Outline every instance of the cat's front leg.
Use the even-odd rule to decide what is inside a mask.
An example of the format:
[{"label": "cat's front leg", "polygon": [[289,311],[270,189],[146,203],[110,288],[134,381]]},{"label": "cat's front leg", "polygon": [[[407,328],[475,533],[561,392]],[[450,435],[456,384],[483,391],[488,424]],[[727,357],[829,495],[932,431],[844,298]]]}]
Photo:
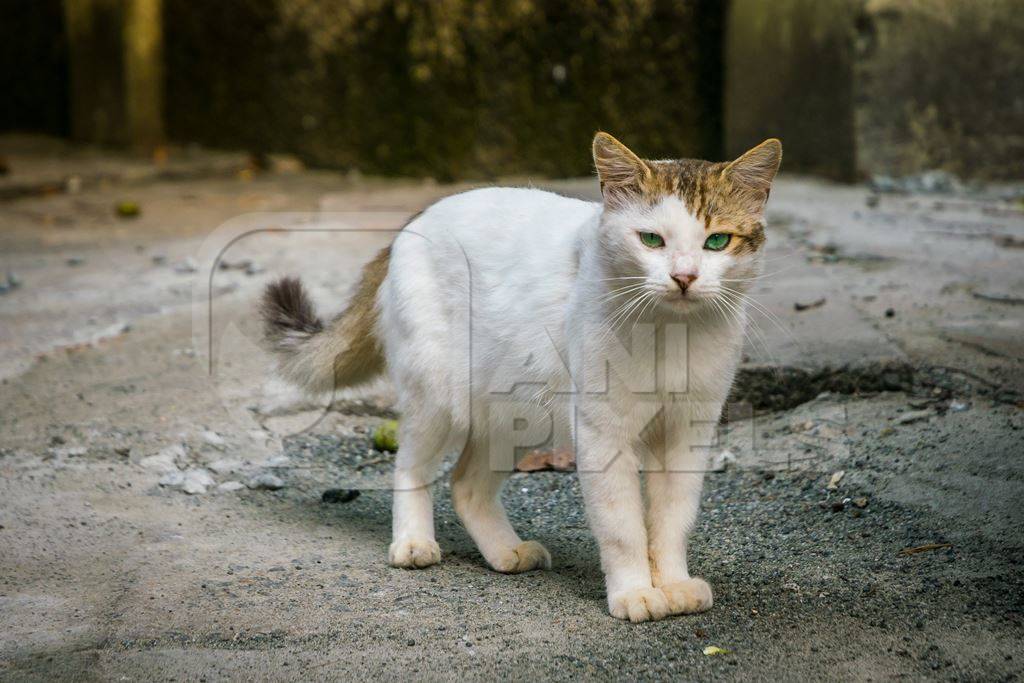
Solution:
[{"label": "cat's front leg", "polygon": [[673,614],[688,614],[708,610],[713,604],[712,589],[703,579],[689,576],[687,560],[687,540],[697,518],[705,469],[704,444],[710,444],[718,412],[717,405],[705,410],[706,415],[694,415],[693,406],[670,406],[666,408],[661,428],[650,433],[648,446],[653,456],[645,473],[647,488],[647,524],[650,565],[653,585],[662,589],[666,596]]},{"label": "cat's front leg", "polygon": [[636,622],[661,619],[670,614],[670,605],[664,593],[652,585],[650,567],[647,554],[648,547],[639,477],[638,461],[632,449],[625,448],[585,427],[580,433],[577,461],[577,467],[591,529],[599,545],[602,569],[605,575],[609,612],[615,617]]}]

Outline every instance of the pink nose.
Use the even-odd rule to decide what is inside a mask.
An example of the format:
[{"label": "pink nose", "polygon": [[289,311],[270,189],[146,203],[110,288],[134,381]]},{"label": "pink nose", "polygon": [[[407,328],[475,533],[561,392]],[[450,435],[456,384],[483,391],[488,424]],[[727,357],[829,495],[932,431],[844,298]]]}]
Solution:
[{"label": "pink nose", "polygon": [[672,279],[676,282],[682,292],[685,293],[690,285],[697,279],[698,275],[696,272],[678,272],[671,274]]}]

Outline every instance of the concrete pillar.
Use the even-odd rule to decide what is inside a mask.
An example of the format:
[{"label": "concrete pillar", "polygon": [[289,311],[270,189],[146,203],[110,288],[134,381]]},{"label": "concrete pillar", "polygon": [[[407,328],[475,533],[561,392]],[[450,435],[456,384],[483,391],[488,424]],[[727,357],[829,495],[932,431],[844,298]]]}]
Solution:
[{"label": "concrete pillar", "polygon": [[854,24],[859,2],[855,0],[731,0],[726,24],[724,120],[725,145],[728,156],[733,157],[768,137],[780,137],[784,143],[784,170],[813,173],[847,181],[856,175],[853,97],[854,87]]},{"label": "concrete pillar", "polygon": [[162,67],[163,41],[161,0],[65,0],[64,5],[69,44],[69,61],[71,81],[71,131],[74,138],[81,141],[107,145],[130,146],[146,152],[164,141],[163,109],[163,74]]}]

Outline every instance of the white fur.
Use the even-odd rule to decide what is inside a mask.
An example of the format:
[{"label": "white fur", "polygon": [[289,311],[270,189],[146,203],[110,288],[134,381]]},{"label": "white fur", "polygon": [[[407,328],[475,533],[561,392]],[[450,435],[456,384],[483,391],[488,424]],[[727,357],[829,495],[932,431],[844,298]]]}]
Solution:
[{"label": "white fur", "polygon": [[[678,198],[665,198],[653,208],[629,203],[614,209],[537,190],[493,188],[448,197],[428,209],[398,236],[378,299],[378,330],[402,415],[395,478],[392,564],[409,567],[427,566],[441,559],[434,535],[430,487],[445,452],[463,451],[452,483],[455,508],[489,564],[497,570],[511,572],[548,566],[551,560],[541,545],[522,541],[511,526],[499,501],[500,486],[511,468],[513,448],[534,446],[553,430],[556,443],[572,437],[589,520],[600,547],[611,614],[636,621],[709,608],[712,594],[703,580],[690,578],[686,561],[686,539],[698,509],[705,454],[739,359],[745,321],[741,299],[727,297],[722,284],[741,291],[760,266],[760,255],[741,257],[704,250],[705,228]],[[654,446],[640,435],[656,413],[663,411],[663,436]],[[641,244],[636,231],[658,232],[667,242],[663,249],[652,249]],[[684,299],[670,273],[699,272]],[[646,469],[646,509],[640,486],[640,469]]]}]

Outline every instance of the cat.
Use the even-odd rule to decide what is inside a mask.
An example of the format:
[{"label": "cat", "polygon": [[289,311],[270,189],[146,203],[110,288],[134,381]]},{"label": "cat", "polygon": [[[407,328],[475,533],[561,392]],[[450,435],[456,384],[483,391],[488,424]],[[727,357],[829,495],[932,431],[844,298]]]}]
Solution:
[{"label": "cat", "polygon": [[740,358],[746,320],[746,292],[761,270],[765,237],[764,207],[781,160],[781,142],[770,138],[733,161],[643,160],[610,135],[599,131],[591,145],[603,201],[588,202],[534,189],[481,188],[443,199],[419,214],[365,268],[347,308],[329,324],[321,322],[299,280],[286,277],[266,288],[262,306],[266,335],[283,377],[315,393],[359,385],[386,372],[395,387],[401,416],[394,476],[392,566],[419,569],[439,562],[442,554],[435,539],[431,487],[446,453],[461,452],[452,474],[453,506],[489,566],[502,573],[551,568],[550,554],[538,541],[520,539],[504,512],[499,494],[517,453],[552,436],[556,446],[571,440],[590,527],[598,542],[609,611],[616,618],[638,622],[707,610],[714,603],[710,585],[687,570],[687,540],[699,507],[705,457]]}]

